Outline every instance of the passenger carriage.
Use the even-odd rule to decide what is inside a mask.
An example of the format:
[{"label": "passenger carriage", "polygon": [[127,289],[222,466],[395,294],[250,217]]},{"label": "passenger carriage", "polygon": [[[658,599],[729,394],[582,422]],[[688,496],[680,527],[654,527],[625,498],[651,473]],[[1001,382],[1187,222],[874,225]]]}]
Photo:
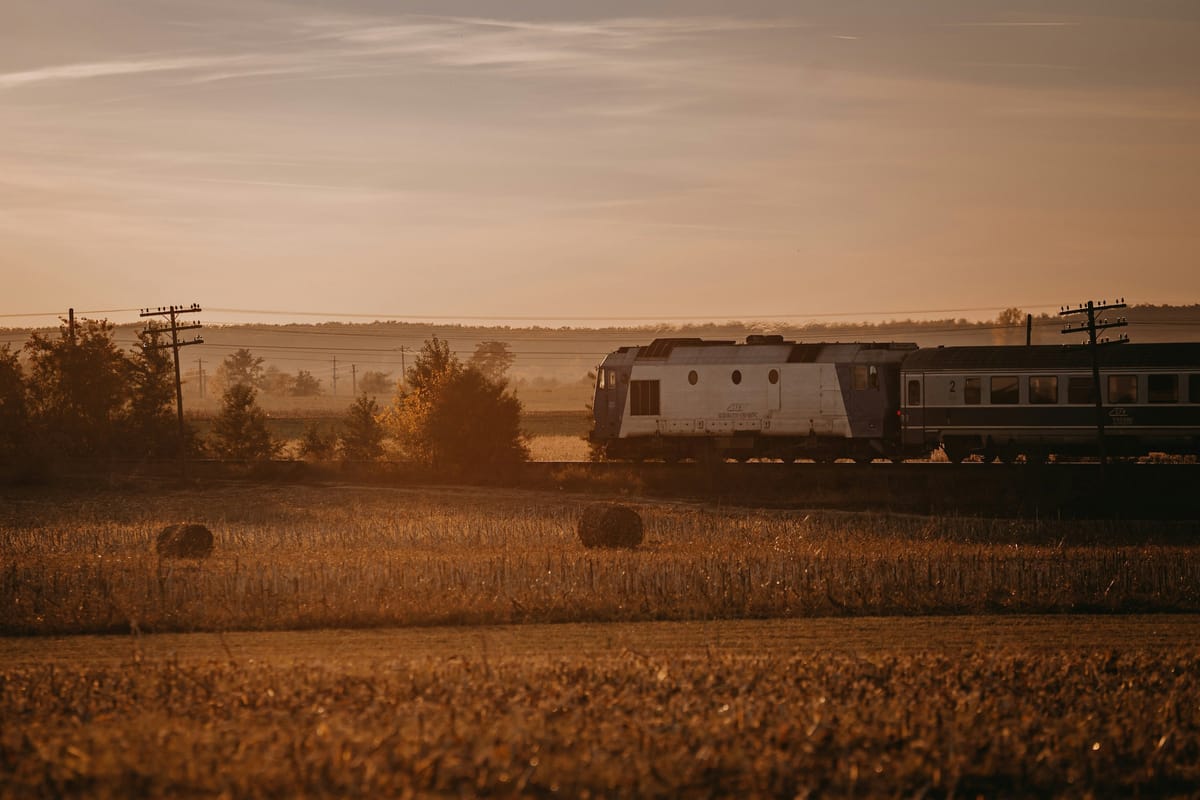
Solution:
[{"label": "passenger carriage", "polygon": [[[1051,455],[1095,455],[1097,451],[1097,412],[1091,350],[1085,346],[1007,346],[999,347],[943,347],[919,350],[906,357],[901,372],[902,392],[901,421],[905,449],[916,452],[943,447],[950,460],[957,462],[973,454],[1008,461],[1021,454],[1039,460]],[[1102,345],[1098,351],[1106,450],[1111,455],[1137,456],[1153,452],[1193,454],[1200,452],[1200,343]]]}]

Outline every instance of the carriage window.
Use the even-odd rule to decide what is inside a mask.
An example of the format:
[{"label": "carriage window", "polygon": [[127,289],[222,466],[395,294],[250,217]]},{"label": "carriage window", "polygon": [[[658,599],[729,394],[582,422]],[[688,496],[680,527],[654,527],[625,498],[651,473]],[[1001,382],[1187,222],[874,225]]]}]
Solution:
[{"label": "carriage window", "polygon": [[914,379],[908,381],[907,398],[907,404],[911,406],[919,406],[921,403],[921,381]]},{"label": "carriage window", "polygon": [[878,368],[874,365],[868,366],[868,382],[869,388],[875,389],[879,389]]},{"label": "carriage window", "polygon": [[1019,382],[1017,376],[993,376],[990,381],[990,403],[995,404],[1019,404]]},{"label": "carriage window", "polygon": [[1152,374],[1147,377],[1148,393],[1148,403],[1174,403],[1179,402],[1179,384],[1178,375],[1170,374]]},{"label": "carriage window", "polygon": [[1108,379],[1108,402],[1116,404],[1129,404],[1137,402],[1137,377],[1133,375],[1110,375]]},{"label": "carriage window", "polygon": [[1067,401],[1070,404],[1094,404],[1096,401],[1094,382],[1092,378],[1087,376],[1075,376],[1068,378],[1068,383],[1067,392],[1068,396]]},{"label": "carriage window", "polygon": [[742,373],[738,370],[734,370],[731,375],[732,382],[736,385],[741,383],[742,377]]},{"label": "carriage window", "polygon": [[606,388],[605,375],[605,370],[601,369],[598,372],[598,388],[602,389]]},{"label": "carriage window", "polygon": [[691,370],[688,375],[688,380],[689,384],[695,386],[698,382],[698,374],[696,370]]},{"label": "carriage window", "polygon": [[981,378],[977,377],[969,377],[963,379],[963,400],[964,404],[973,405],[981,404]]},{"label": "carriage window", "polygon": [[773,369],[769,371],[768,377],[769,383],[773,385],[779,383],[779,370]]},{"label": "carriage window", "polygon": [[1200,374],[1191,374],[1189,377],[1189,399],[1191,403],[1200,403]]},{"label": "carriage window", "polygon": [[632,380],[630,384],[630,415],[639,416],[656,415],[660,414],[660,382],[656,380]]},{"label": "carriage window", "polygon": [[1030,404],[1057,404],[1059,401],[1057,376],[1030,376],[1028,385],[1029,399]]},{"label": "carriage window", "polygon": [[864,390],[868,388],[868,370],[866,365],[857,365],[853,367],[853,388],[856,390]]}]

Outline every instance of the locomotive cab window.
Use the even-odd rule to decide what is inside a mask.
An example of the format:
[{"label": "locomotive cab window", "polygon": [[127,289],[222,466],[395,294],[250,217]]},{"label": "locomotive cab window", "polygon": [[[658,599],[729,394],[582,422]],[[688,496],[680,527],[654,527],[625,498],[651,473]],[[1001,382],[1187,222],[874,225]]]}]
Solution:
[{"label": "locomotive cab window", "polygon": [[969,405],[977,405],[981,403],[982,392],[981,378],[977,377],[968,377],[963,379],[963,403]]},{"label": "locomotive cab window", "polygon": [[853,369],[853,389],[858,390],[876,389],[879,387],[878,374],[878,368],[874,365],[855,365]]},{"label": "locomotive cab window", "polygon": [[1089,376],[1074,376],[1068,378],[1067,395],[1067,402],[1070,404],[1095,404],[1095,391],[1093,379]]},{"label": "locomotive cab window", "polygon": [[1057,404],[1059,400],[1057,376],[1030,376],[1028,380],[1028,395],[1030,404]]},{"label": "locomotive cab window", "polygon": [[1019,388],[1019,382],[1017,376],[993,376],[990,381],[990,403],[995,404],[1018,404],[1020,395]]},{"label": "locomotive cab window", "polygon": [[660,380],[631,380],[630,385],[630,413],[634,416],[651,416],[660,414]]},{"label": "locomotive cab window", "polygon": [[921,403],[921,382],[916,379],[909,379],[907,386],[907,404],[911,406],[919,406]]},{"label": "locomotive cab window", "polygon": [[1137,393],[1137,375],[1109,375],[1108,380],[1108,402],[1115,404],[1132,404],[1138,402]]},{"label": "locomotive cab window", "polygon": [[1179,403],[1179,379],[1177,374],[1152,374],[1147,377],[1147,399],[1149,403]]}]

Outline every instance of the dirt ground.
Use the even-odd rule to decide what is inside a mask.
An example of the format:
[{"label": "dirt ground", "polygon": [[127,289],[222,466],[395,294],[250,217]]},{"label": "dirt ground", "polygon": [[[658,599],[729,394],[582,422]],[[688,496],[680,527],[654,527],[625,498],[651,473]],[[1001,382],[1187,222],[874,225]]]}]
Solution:
[{"label": "dirt ground", "polygon": [[32,664],[62,663],[80,667],[127,663],[135,654],[146,660],[171,659],[196,662],[237,660],[282,665],[303,662],[352,670],[353,664],[416,659],[543,658],[614,655],[627,651],[667,656],[714,653],[735,655],[784,656],[823,653],[868,655],[924,653],[959,654],[1018,649],[1034,652],[1166,650],[1193,647],[1200,641],[1200,615],[1028,616],[895,617],[525,625],[338,630],[9,638],[0,639],[0,670]]}]

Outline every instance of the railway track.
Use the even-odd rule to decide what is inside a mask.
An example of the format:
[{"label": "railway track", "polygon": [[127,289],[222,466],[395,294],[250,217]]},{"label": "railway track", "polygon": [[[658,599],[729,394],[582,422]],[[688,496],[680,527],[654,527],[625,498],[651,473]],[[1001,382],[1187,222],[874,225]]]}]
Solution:
[{"label": "railway track", "polygon": [[1007,464],[914,462],[908,463],[724,463],[708,465],[694,463],[542,462],[526,464],[519,479],[525,485],[589,491],[681,497],[762,505],[892,510],[909,512],[1026,517],[1066,517],[1116,519],[1200,520],[1200,464],[1177,464],[1118,462],[1102,466],[1098,463]]}]

